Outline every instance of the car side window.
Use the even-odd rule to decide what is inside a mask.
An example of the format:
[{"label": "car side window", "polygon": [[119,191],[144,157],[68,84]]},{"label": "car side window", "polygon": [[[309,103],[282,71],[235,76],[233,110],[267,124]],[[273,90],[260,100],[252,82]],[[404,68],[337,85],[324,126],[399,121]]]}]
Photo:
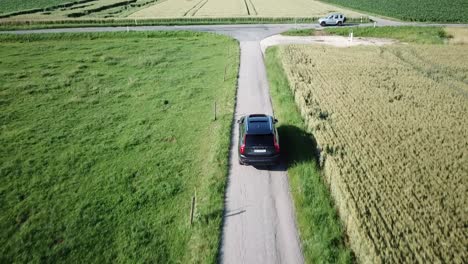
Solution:
[{"label": "car side window", "polygon": [[338,19],[338,15],[337,15],[333,18]]}]

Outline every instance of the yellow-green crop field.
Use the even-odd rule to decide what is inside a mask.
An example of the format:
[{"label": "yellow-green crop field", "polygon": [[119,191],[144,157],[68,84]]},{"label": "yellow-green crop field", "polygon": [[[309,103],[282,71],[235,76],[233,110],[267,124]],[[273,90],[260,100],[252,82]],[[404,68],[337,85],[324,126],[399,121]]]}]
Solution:
[{"label": "yellow-green crop field", "polygon": [[29,5],[12,6],[12,0],[8,0],[10,4],[7,8],[0,8],[0,21],[20,20],[60,20],[74,18],[124,18],[128,17],[133,19],[146,18],[215,18],[238,17],[316,17],[323,16],[331,12],[342,12],[349,17],[358,18],[365,15],[314,0],[278,0],[274,2],[263,0],[71,0],[67,2],[45,1]]},{"label": "yellow-green crop field", "polygon": [[466,226],[467,222],[468,152],[468,47],[461,45],[401,45],[382,47],[363,47],[343,48],[293,45],[279,48],[284,68],[304,120],[318,142],[321,166],[349,238],[351,247],[361,263],[463,263],[468,259]]},{"label": "yellow-green crop field", "polygon": [[153,5],[131,14],[130,17],[139,18],[176,17],[239,17],[248,16],[271,17],[315,17],[322,16],[331,12],[342,12],[351,17],[357,17],[362,16],[362,14],[327,4],[312,0],[279,0],[275,1],[261,0],[169,0],[157,2]]}]

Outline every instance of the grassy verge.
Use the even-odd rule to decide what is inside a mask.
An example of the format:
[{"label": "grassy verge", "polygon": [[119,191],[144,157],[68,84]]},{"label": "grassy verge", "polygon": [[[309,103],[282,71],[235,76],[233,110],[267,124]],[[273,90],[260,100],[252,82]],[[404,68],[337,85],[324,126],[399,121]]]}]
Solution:
[{"label": "grassy verge", "polygon": [[[78,19],[56,20],[46,20],[42,21],[38,20],[26,21],[8,20],[0,21],[0,30],[13,30],[32,29],[55,28],[91,27],[127,26],[160,26],[183,25],[207,25],[230,24],[278,24],[311,23],[317,23],[318,18],[308,17],[234,17],[230,18],[186,18],[150,19]],[[360,22],[360,18],[350,18],[350,21]],[[364,23],[369,22],[368,18],[362,21]]]},{"label": "grassy verge", "polygon": [[375,27],[341,28],[326,28],[325,31],[329,33],[344,36],[348,36],[351,31],[352,31],[355,37],[366,37],[389,38],[396,39],[405,42],[423,44],[443,44],[449,36],[446,32],[443,27],[424,27],[406,26],[401,27]]},{"label": "grassy verge", "polygon": [[278,128],[288,165],[288,172],[291,189],[295,204],[297,221],[301,239],[304,256],[307,263],[349,263],[353,261],[352,253],[344,244],[344,233],[339,219],[333,206],[333,202],[327,187],[323,180],[317,163],[316,152],[316,145],[313,135],[306,132],[305,126],[291,92],[287,78],[284,73],[278,53],[278,48],[274,47],[267,50],[266,63],[271,96],[276,116],[279,120]]},{"label": "grassy verge", "polygon": [[[220,234],[225,184],[228,166],[228,154],[239,56],[238,43],[227,37],[212,34],[181,32],[158,32],[154,33],[106,33],[92,34],[0,35],[0,66],[0,145],[0,212],[0,263],[33,262],[100,263],[104,262],[201,263],[215,263]],[[188,224],[192,195],[197,197],[194,226]],[[216,100],[218,108],[217,121],[213,121],[213,105]],[[227,74],[224,82],[224,69],[227,64]]]},{"label": "grassy verge", "polygon": [[160,26],[183,25],[205,25],[228,24],[241,24],[274,23],[310,23],[317,19],[315,18],[288,18],[252,17],[238,18],[235,17],[231,18],[183,18],[173,19],[171,18],[165,19],[88,19],[84,20],[80,19],[72,20],[74,19],[46,21],[5,21],[0,23],[0,30],[36,29],[47,28],[61,28],[84,27],[97,27],[120,26]]},{"label": "grassy verge", "polygon": [[307,29],[297,30],[290,30],[283,33],[281,35],[292,36],[308,36],[320,34],[321,35],[333,35],[348,36],[352,31],[355,37],[366,37],[387,38],[396,39],[405,42],[423,44],[441,44],[446,43],[447,39],[451,38],[451,34],[447,33],[446,29],[442,27],[425,27],[404,26],[400,27],[341,27],[325,28],[322,30]]},{"label": "grassy verge", "polygon": [[281,33],[281,35],[290,36],[311,36],[315,34],[316,30],[314,29],[294,29]]}]

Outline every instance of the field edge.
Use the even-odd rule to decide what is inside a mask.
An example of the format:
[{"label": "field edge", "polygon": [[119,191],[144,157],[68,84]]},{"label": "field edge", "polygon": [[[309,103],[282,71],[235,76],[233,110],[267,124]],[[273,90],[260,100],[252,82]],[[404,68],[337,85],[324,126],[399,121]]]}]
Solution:
[{"label": "field edge", "polygon": [[321,171],[317,163],[316,146],[314,137],[306,131],[305,125],[296,104],[280,59],[278,47],[271,47],[267,49],[265,59],[272,103],[275,110],[275,115],[279,120],[278,128],[281,144],[286,155],[286,162],[288,166],[288,174],[291,192],[293,197],[297,224],[304,258],[306,263],[355,263],[353,252],[347,247],[344,229],[340,220],[328,187],[324,181]]},{"label": "field edge", "polygon": [[[0,20],[0,30],[3,31],[41,29],[64,28],[93,27],[127,27],[142,26],[161,26],[194,25],[218,25],[241,24],[307,24],[316,23],[319,17],[228,17],[224,18],[170,18],[148,19],[78,19],[56,20]],[[360,18],[349,18],[349,21],[355,23],[361,23]],[[367,23],[372,21],[367,17],[363,19],[362,23]]]}]

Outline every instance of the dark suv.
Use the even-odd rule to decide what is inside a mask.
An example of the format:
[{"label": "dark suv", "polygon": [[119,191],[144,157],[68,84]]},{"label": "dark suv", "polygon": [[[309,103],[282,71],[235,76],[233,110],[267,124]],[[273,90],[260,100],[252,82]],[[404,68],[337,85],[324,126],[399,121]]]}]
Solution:
[{"label": "dark suv", "polygon": [[240,165],[249,164],[270,165],[279,163],[280,149],[277,131],[275,127],[276,119],[271,116],[262,114],[253,114],[251,115],[243,116],[240,120],[236,121],[239,123],[239,143],[238,147],[239,161]]}]

